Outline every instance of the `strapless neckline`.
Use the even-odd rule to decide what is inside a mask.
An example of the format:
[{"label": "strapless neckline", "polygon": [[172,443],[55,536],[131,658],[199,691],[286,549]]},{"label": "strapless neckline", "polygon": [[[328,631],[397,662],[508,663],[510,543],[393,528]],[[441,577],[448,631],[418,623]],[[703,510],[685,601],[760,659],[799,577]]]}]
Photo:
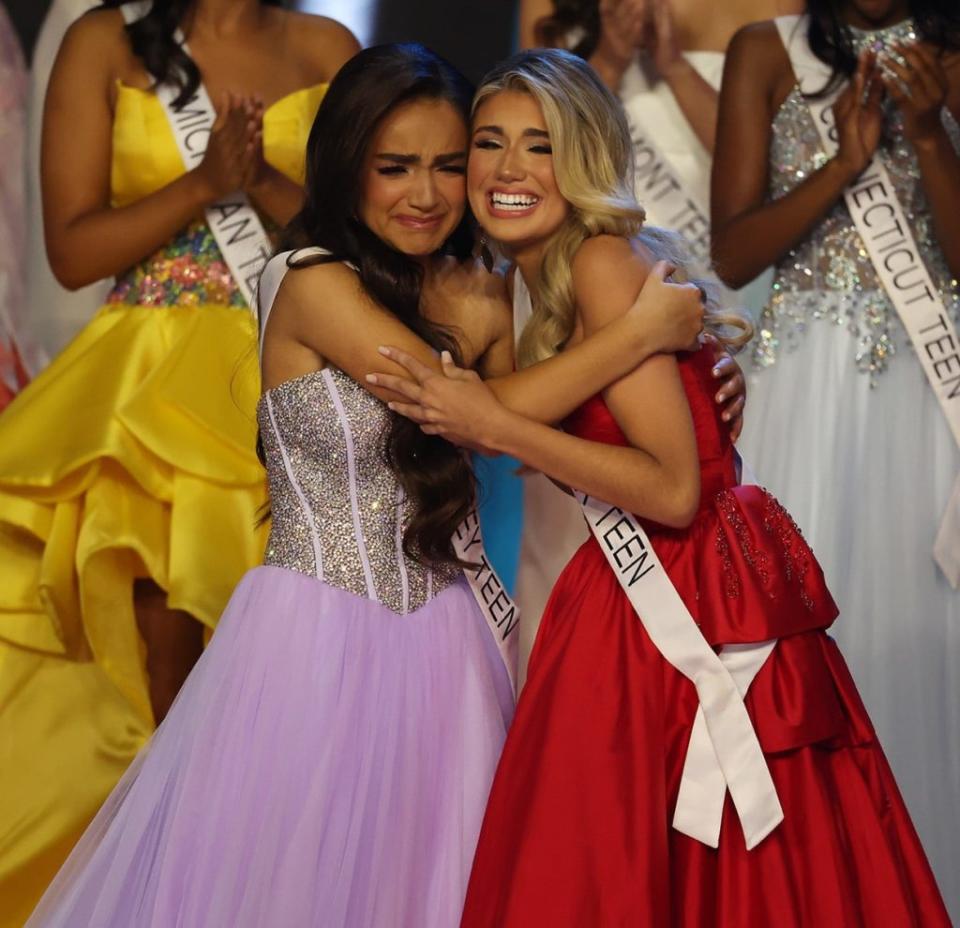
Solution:
[{"label": "strapless neckline", "polygon": [[[265,115],[279,108],[286,103],[305,95],[315,92],[321,88],[326,86],[326,82],[318,82],[314,84],[299,88],[284,95],[265,107]],[[142,95],[151,98],[155,98],[154,91],[137,87],[126,83],[119,78],[115,81],[119,91]]]}]

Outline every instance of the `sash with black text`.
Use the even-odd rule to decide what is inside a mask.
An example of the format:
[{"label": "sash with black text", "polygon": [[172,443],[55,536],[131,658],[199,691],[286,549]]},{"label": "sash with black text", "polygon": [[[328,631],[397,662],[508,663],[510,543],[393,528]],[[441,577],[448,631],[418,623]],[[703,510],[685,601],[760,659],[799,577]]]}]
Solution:
[{"label": "sash with black text", "polygon": [[[256,314],[256,289],[259,276],[273,249],[262,223],[245,193],[236,191],[205,209],[206,220],[234,280],[252,313]],[[217,115],[203,83],[179,109],[173,105],[180,91],[174,84],[158,84],[155,91],[167,117],[185,167],[189,171],[202,162]],[[121,10],[128,24],[143,18],[152,7],[152,0],[123,4]],[[186,52],[185,38],[178,29],[174,37]]]},{"label": "sash with black text", "polygon": [[[844,193],[844,199],[868,255],[915,348],[918,359],[958,445],[960,441],[960,343],[952,320],[930,277],[889,174],[878,152]],[[806,16],[783,16],[775,21],[799,86],[806,95],[820,93],[830,81],[832,69],[813,54],[807,39],[808,20]],[[960,479],[956,481],[934,547],[934,557],[955,589],[960,581]],[[830,94],[808,99],[808,105],[826,154],[833,157],[839,148],[832,107],[843,87]]]}]

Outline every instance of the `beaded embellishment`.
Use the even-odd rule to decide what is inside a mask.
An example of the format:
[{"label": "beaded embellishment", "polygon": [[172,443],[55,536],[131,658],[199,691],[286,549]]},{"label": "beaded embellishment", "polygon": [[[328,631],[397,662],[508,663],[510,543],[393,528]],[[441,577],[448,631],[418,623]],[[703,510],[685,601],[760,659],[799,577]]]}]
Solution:
[{"label": "beaded embellishment", "polygon": [[[755,573],[771,599],[776,595],[769,589],[772,566],[770,555],[756,547],[741,513],[733,491],[728,489],[716,494],[715,503],[722,521],[718,521],[715,539],[715,549],[722,559],[726,594],[732,598],[739,597],[741,590],[741,583],[733,563],[723,521],[732,528],[745,561]],[[805,587],[806,576],[810,566],[810,556],[800,530],[790,515],[774,497],[764,491],[762,518],[765,531],[778,539],[781,549],[780,568],[789,583],[795,579],[803,605],[811,612],[814,608],[814,604]]]},{"label": "beaded embellishment", "polygon": [[245,308],[246,304],[222,256],[212,233],[206,224],[198,221],[189,226],[164,247],[120,277],[107,298],[107,303],[136,306],[183,307],[211,304]]},{"label": "beaded embellishment", "polygon": [[[832,324],[851,336],[854,365],[875,384],[899,351],[912,349],[896,310],[889,299],[856,230],[844,201],[840,199],[809,235],[778,262],[770,300],[761,314],[751,355],[756,368],[772,367],[785,351],[797,349],[810,323]],[[960,285],[952,276],[934,233],[930,206],[923,191],[916,153],[905,137],[900,110],[888,99],[884,104],[884,125],[879,151],[907,215],[923,259],[939,294],[955,319],[960,320]],[[795,86],[774,118],[770,155],[770,198],[775,201],[789,193],[827,161],[805,99]],[[914,42],[917,36],[911,20],[875,32],[852,31],[857,52],[868,46],[879,52],[893,44]],[[956,148],[960,152],[960,127],[945,108],[941,119]]]}]

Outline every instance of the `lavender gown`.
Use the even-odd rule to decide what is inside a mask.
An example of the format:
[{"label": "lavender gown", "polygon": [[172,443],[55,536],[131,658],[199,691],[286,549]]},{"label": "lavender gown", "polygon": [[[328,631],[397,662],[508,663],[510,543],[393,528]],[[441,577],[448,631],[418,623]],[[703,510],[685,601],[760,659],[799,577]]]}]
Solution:
[{"label": "lavender gown", "polygon": [[[506,668],[461,572],[428,570],[404,557],[399,525],[408,509],[396,480],[383,462],[381,435],[390,415],[385,406],[339,370],[328,369],[299,377],[263,394],[257,413],[266,449],[273,522],[265,565],[248,572],[236,589],[208,646],[163,724],[120,782],[41,901],[27,925],[118,928],[298,928],[456,928],[489,787],[514,705]],[[260,286],[263,322],[287,266],[282,255],[269,264]]]}]

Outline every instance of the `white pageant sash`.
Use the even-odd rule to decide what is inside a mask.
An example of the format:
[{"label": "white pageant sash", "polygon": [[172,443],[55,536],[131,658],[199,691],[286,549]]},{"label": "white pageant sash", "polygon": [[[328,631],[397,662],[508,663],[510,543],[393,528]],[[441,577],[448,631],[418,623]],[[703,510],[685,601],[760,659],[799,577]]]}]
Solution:
[{"label": "white pageant sash", "polygon": [[[462,568],[470,589],[485,619],[506,668],[515,696],[517,695],[518,663],[518,630],[520,610],[510,596],[485,553],[478,511],[474,507],[457,529],[452,540],[455,552],[462,561],[476,566]],[[259,290],[259,321],[261,336],[265,330],[274,301],[289,267],[288,261],[291,255],[330,255],[330,250],[317,246],[279,253],[270,260],[265,268]],[[262,360],[263,341],[260,339],[260,356]],[[356,271],[356,267],[348,262],[343,262]]]},{"label": "white pageant sash", "polygon": [[[252,313],[256,315],[256,287],[259,276],[273,249],[262,223],[245,193],[238,191],[205,208],[207,222],[235,282]],[[216,112],[202,83],[181,108],[174,108],[173,103],[179,94],[178,87],[170,84],[158,84],[155,91],[167,117],[185,167],[189,171],[202,161],[216,117]],[[126,3],[120,8],[128,25],[144,17],[152,7],[152,0],[140,0],[140,2]],[[178,28],[174,39],[187,51],[185,38]]]},{"label": "white pageant sash", "polygon": [[673,231],[681,235],[697,262],[704,267],[710,267],[710,226],[708,213],[687,188],[664,154],[658,149],[649,132],[627,111],[627,115],[634,152],[634,186],[637,199],[644,208],[650,223]]},{"label": "white pageant sash", "polygon": [[[881,157],[877,152],[867,167],[844,192],[846,204],[871,261],[914,346],[919,361],[958,445],[960,445],[960,338],[926,268],[902,206]],[[805,93],[817,93],[827,85],[833,71],[813,54],[807,39],[807,17],[786,15],[775,20],[799,87]],[[960,484],[958,480],[936,541],[933,554],[954,588],[960,579]],[[827,156],[834,156],[839,148],[832,106],[842,89],[823,97],[807,101]]]},{"label": "white pageant sash", "polygon": [[710,267],[710,234],[709,214],[704,201],[704,190],[685,180],[685,174],[653,140],[664,130],[657,128],[677,117],[682,125],[671,128],[674,135],[679,132],[690,149],[701,147],[699,141],[687,125],[669,89],[648,72],[643,61],[637,59],[624,74],[621,96],[630,131],[633,147],[635,195],[645,209],[651,224],[675,231],[683,237],[699,265]]},{"label": "white pageant sash", "polygon": [[743,829],[747,848],[752,849],[778,826],[784,815],[765,758],[743,701],[743,693],[774,647],[775,642],[726,647],[719,656],[707,642],[663,567],[639,522],[623,510],[576,492],[588,524],[649,637],[665,659],[695,685],[700,704],[690,742],[672,827],[711,847],[718,847],[724,796],[728,788]]},{"label": "white pageant sash", "polygon": [[478,511],[474,508],[458,528],[452,539],[455,552],[460,559],[477,567],[464,567],[464,573],[474,597],[485,618],[506,667],[515,696],[517,692],[518,662],[518,629],[520,612],[488,559],[484,550]]}]

